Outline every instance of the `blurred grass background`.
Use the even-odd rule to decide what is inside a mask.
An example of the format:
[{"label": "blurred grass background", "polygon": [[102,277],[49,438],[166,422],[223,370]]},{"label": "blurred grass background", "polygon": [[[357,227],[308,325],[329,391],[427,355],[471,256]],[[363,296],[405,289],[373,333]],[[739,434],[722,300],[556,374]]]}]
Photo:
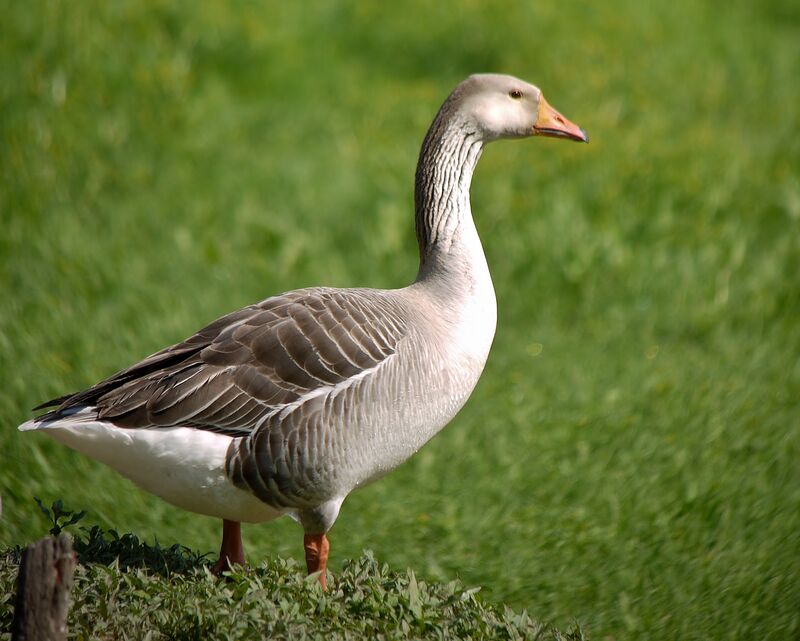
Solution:
[{"label": "blurred grass background", "polygon": [[[87,2],[3,2],[0,51],[0,486],[3,502],[0,545],[25,544],[47,529],[32,497],[60,498],[101,525],[202,550],[217,549],[220,523],[171,508],[96,464],[39,435],[20,435],[15,428],[44,399],[85,387],[231,310],[278,292],[309,285],[397,287],[414,278],[417,260],[412,215],[413,168],[423,135],[441,101],[458,81],[476,70],[512,73],[540,85],[552,104],[591,133],[590,146],[538,140],[489,146],[474,180],[473,208],[495,279],[500,325],[486,372],[472,399],[453,424],[399,471],[349,498],[331,535],[333,570],[368,546],[380,559],[433,580],[459,577],[497,599],[564,627],[577,618],[594,639],[789,639],[800,633],[800,11],[792,0],[716,3],[708,1],[569,3],[456,2],[356,3]],[[302,555],[300,529],[289,521],[244,529],[249,558]]]}]

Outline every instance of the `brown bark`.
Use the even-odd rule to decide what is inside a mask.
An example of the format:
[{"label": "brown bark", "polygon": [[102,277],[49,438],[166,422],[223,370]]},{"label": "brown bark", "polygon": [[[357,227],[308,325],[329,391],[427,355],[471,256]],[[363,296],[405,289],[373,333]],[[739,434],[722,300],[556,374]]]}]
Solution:
[{"label": "brown bark", "polygon": [[61,641],[66,639],[66,619],[69,606],[69,591],[72,585],[76,559],[69,534],[62,534],[57,537],[48,537],[28,546],[23,553],[19,571],[13,623],[11,641]]}]

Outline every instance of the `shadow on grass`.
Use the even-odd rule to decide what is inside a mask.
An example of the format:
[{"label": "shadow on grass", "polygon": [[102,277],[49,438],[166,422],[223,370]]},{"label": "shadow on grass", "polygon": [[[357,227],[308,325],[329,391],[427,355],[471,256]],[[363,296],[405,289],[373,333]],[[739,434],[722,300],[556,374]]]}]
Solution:
[{"label": "shadow on grass", "polygon": [[152,545],[143,542],[136,535],[129,533],[120,536],[115,530],[104,530],[94,525],[91,529],[83,529],[84,535],[75,539],[74,546],[81,564],[96,563],[110,565],[116,561],[120,570],[145,569],[163,576],[187,573],[208,564],[208,554],[199,554],[177,543],[163,548],[157,541]]},{"label": "shadow on grass", "polygon": [[[186,574],[210,564],[209,554],[200,554],[176,543],[168,547],[162,547],[157,541],[151,545],[140,540],[136,535],[129,533],[120,535],[114,530],[104,530],[96,525],[89,529],[84,527],[79,535],[73,534],[73,547],[77,555],[78,562],[83,565],[98,564],[109,566],[114,564],[122,571],[141,569],[166,577],[177,574]],[[3,563],[20,566],[23,549],[20,545],[3,551]]]}]

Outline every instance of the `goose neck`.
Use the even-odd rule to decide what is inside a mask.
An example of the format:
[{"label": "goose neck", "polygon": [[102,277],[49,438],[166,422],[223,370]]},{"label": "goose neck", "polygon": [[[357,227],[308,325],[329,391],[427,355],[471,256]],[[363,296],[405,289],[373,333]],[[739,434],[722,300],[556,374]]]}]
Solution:
[{"label": "goose neck", "polygon": [[415,193],[416,229],[420,252],[420,272],[426,271],[426,263],[437,263],[448,255],[471,248],[462,247],[462,241],[477,240],[471,213],[469,192],[473,173],[482,152],[483,142],[478,132],[462,121],[448,116],[445,105],[432,125],[426,137],[421,150],[416,174]]}]

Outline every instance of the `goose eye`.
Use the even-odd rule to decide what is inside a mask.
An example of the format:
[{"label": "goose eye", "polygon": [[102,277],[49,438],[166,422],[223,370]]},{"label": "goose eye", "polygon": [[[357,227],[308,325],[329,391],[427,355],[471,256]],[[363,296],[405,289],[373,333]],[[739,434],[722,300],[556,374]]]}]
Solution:
[{"label": "goose eye", "polygon": [[522,91],[516,89],[509,91],[509,96],[514,99],[520,99],[522,96]]}]

